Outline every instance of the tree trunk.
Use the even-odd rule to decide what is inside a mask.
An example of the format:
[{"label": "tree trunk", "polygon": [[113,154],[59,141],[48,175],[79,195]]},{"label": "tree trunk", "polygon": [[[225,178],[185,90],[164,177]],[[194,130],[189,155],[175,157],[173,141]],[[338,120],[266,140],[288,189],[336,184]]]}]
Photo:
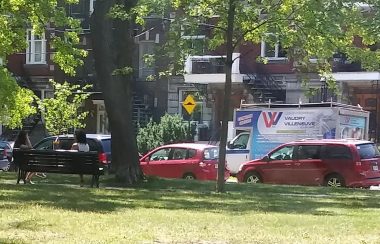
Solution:
[{"label": "tree trunk", "polygon": [[219,153],[218,171],[217,188],[217,192],[224,192],[225,190],[224,174],[225,168],[226,149],[228,129],[228,121],[230,113],[231,88],[232,70],[232,63],[233,65],[232,55],[234,50],[233,45],[233,32],[234,28],[235,6],[235,0],[229,0],[229,5],[227,21],[226,44],[226,58],[225,69],[226,75],[224,99],[223,110],[222,123],[220,144]]},{"label": "tree trunk", "polygon": [[[101,0],[96,2],[91,22],[91,27],[93,46],[93,52],[95,60],[95,67],[97,78],[101,87],[106,109],[108,116],[112,139],[112,168],[116,175],[116,179],[123,183],[130,185],[139,182],[142,178],[142,172],[140,166],[133,121],[132,120],[132,112],[133,82],[132,73],[125,72],[127,66],[132,68],[133,46],[134,46],[131,21],[124,21],[117,19],[112,19],[108,14],[111,7],[115,4],[122,4],[127,1],[117,0]],[[127,10],[136,3],[133,1],[128,1]]]}]

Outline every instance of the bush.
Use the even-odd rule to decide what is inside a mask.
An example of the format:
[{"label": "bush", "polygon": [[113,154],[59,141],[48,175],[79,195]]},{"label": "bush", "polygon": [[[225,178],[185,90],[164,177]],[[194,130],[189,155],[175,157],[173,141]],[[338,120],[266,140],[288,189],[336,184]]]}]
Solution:
[{"label": "bush", "polygon": [[146,126],[139,129],[137,136],[137,140],[138,148],[140,153],[145,153],[159,146],[166,144],[182,142],[188,141],[189,136],[187,123],[181,116],[177,115],[172,115],[166,114],[161,118],[160,123],[156,123],[151,120]]}]

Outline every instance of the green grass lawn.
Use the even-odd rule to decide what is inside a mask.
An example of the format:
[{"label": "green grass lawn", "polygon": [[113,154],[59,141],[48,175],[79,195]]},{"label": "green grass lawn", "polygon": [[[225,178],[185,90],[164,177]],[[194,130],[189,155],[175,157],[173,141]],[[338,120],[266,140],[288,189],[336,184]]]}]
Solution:
[{"label": "green grass lawn", "polygon": [[114,185],[111,178],[102,177],[100,189],[79,186],[79,175],[57,175],[49,174],[47,179],[35,179],[36,185],[15,185],[15,173],[0,173],[0,243],[203,243],[343,243],[380,243],[380,192],[357,189],[332,189],[320,187],[300,187],[261,185],[227,184],[227,194],[218,194],[214,192],[215,182],[191,182],[180,180],[154,179],[136,188],[121,188]]}]

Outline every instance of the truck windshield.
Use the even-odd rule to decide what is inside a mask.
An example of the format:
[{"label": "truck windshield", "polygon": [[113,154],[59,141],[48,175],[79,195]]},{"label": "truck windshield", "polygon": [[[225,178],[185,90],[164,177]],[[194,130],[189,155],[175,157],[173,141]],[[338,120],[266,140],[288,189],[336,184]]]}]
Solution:
[{"label": "truck windshield", "polygon": [[211,160],[218,159],[219,153],[219,149],[218,147],[214,147],[212,148],[208,148],[204,150],[204,159],[207,160]]},{"label": "truck windshield", "polygon": [[374,143],[370,143],[366,144],[360,144],[356,146],[357,148],[361,159],[367,159],[380,157],[380,153],[378,149]]}]

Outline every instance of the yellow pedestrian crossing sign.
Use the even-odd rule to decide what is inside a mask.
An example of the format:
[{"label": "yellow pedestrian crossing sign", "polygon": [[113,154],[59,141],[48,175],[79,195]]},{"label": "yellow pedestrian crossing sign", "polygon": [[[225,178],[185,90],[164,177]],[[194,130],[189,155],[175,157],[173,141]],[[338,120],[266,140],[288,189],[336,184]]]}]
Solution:
[{"label": "yellow pedestrian crossing sign", "polygon": [[196,103],[193,96],[192,95],[188,95],[184,101],[182,105],[188,113],[190,115],[192,114],[196,106]]}]

